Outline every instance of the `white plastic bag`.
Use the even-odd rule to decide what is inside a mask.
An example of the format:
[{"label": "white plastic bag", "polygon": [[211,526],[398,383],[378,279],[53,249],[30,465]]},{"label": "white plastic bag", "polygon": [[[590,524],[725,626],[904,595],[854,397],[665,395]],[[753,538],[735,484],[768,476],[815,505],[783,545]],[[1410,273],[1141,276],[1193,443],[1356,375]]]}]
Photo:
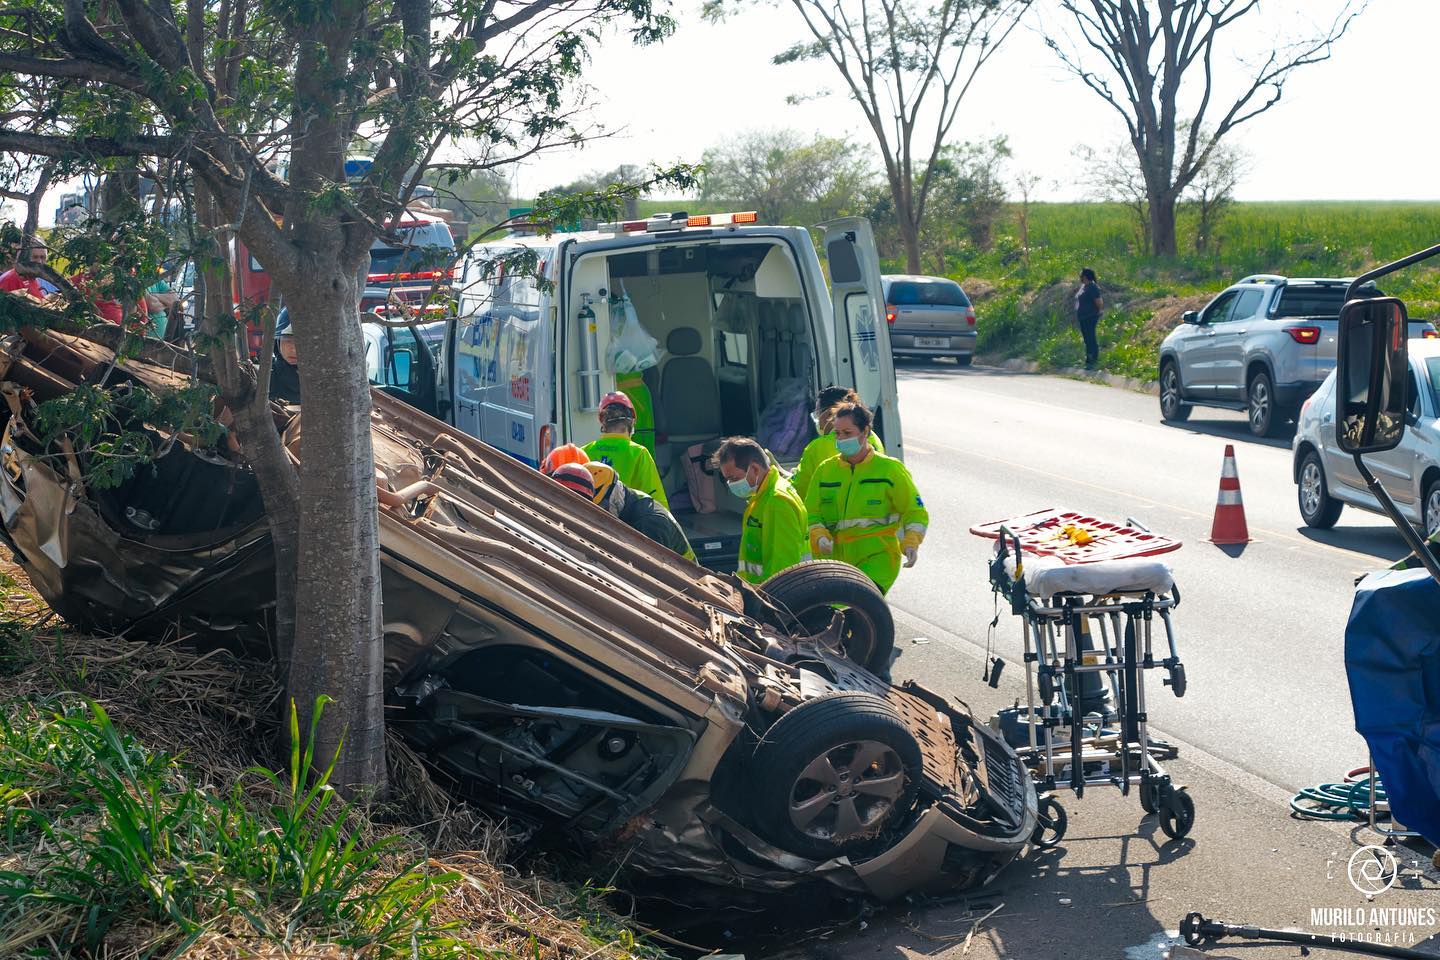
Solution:
[{"label": "white plastic bag", "polygon": [[647,332],[640,323],[628,294],[622,290],[620,299],[610,301],[612,337],[608,353],[612,371],[617,374],[640,372],[660,364],[659,342]]}]

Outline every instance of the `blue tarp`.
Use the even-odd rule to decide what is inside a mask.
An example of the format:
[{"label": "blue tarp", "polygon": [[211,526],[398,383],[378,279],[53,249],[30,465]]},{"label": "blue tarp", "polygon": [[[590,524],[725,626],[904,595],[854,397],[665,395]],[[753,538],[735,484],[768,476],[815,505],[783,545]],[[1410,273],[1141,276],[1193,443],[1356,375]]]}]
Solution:
[{"label": "blue tarp", "polygon": [[1377,573],[1366,577],[1358,586],[1346,632],[1345,660],[1357,731],[1366,739],[1372,753],[1374,767],[1389,797],[1393,818],[1399,823],[1422,834],[1431,843],[1440,845],[1440,587],[1424,569]]}]

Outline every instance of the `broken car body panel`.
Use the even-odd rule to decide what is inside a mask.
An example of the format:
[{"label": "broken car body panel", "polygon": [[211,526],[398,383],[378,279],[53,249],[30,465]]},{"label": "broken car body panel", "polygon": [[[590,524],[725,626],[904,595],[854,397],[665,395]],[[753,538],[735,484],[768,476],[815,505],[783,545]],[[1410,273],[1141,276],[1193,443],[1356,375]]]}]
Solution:
[{"label": "broken car body panel", "polygon": [[[792,637],[776,626],[788,619],[761,592],[669,553],[541,474],[383,393],[374,392],[372,418],[380,517],[386,687],[396,728],[472,798],[520,822],[557,823],[637,869],[764,891],[820,879],[889,900],[915,890],[984,884],[1025,847],[1036,824],[1035,788],[1012,750],[960,706],[911,684],[894,687],[832,653],[826,637]],[[0,339],[0,532],[49,604],[79,628],[160,635],[177,630],[251,649],[264,645],[273,595],[273,568],[263,514],[244,467],[179,443],[142,480],[108,492],[85,484],[82,458],[32,432],[33,404],[72,389],[109,361],[109,351],[81,338],[52,333]],[[846,693],[882,700],[919,746],[920,763],[903,774],[908,793],[867,835],[828,860],[798,854],[759,829],[749,809],[750,795],[768,787],[747,778],[751,757],[778,719],[804,704]],[[111,379],[161,384],[175,373],[133,358],[117,366]],[[277,408],[277,424],[292,455],[298,454],[303,415]],[[189,506],[166,512],[160,500]]]}]

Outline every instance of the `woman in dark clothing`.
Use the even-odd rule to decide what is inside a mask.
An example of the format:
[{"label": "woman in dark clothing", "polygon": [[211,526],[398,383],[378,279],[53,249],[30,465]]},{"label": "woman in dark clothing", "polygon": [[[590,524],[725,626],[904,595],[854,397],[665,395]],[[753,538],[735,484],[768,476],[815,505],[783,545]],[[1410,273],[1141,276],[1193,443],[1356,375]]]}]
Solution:
[{"label": "woman in dark clothing", "polygon": [[1096,331],[1103,304],[1095,272],[1089,267],[1082,269],[1080,276],[1081,284],[1075,295],[1075,310],[1076,320],[1085,343],[1085,369],[1094,370],[1098,361],[1098,343]]},{"label": "woman in dark clothing", "polygon": [[301,402],[296,348],[288,314],[288,308],[283,307],[277,320],[277,333],[270,380],[270,399],[296,404]]}]

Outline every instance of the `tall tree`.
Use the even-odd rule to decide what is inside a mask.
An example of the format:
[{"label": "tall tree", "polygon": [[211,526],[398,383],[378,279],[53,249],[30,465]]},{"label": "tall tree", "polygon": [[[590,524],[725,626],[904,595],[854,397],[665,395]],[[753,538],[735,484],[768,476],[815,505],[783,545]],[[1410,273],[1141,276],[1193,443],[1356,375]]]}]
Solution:
[{"label": "tall tree", "polygon": [[1235,143],[1220,143],[1188,186],[1181,200],[1195,213],[1194,251],[1201,254],[1218,252],[1217,228],[1234,201],[1234,191],[1249,168],[1249,156]]},{"label": "tall tree", "polygon": [[[1362,12],[1368,0],[1347,0],[1328,27],[1302,38],[1276,43],[1258,65],[1239,64],[1242,81],[1232,90],[1217,74],[1216,56],[1226,51],[1226,41],[1254,35],[1260,0],[1061,0],[1060,7],[1073,28],[1069,38],[1052,31],[1046,41],[1073,73],[1123,117],[1146,193],[1149,249],[1155,256],[1176,254],[1176,204],[1222,140],[1237,127],[1267,111],[1280,101],[1286,83],[1297,69],[1329,59],[1338,40]],[[1088,65],[1097,57],[1103,68]]]},{"label": "tall tree", "polygon": [[[392,230],[420,178],[439,169],[456,179],[570,141],[574,132],[566,91],[607,24],[623,28],[639,43],[661,39],[673,24],[647,0],[16,0],[0,10],[0,151],[59,161],[63,176],[106,169],[184,167],[193,185],[195,251],[204,285],[204,327],[215,371],[245,453],[256,470],[275,535],[279,586],[293,577],[294,640],[289,647],[289,689],[303,716],[322,695],[335,698],[319,729],[320,756],[339,751],[333,782],[342,787],[379,788],[385,779],[376,484],[370,429],[370,398],[358,308],[371,241]],[[251,364],[233,318],[226,253],[237,238],[264,267],[293,317],[305,405],[298,477],[281,446],[267,407],[268,363]],[[346,182],[346,152],[363,136],[374,143],[373,162],[362,178]],[[105,230],[122,221],[102,216]]]},{"label": "tall tree", "polygon": [[932,183],[932,197],[927,209],[927,247],[934,256],[937,272],[948,272],[948,255],[959,234],[978,250],[990,250],[993,240],[993,228],[1004,208],[1007,194],[1002,168],[1011,155],[1006,137],[998,136],[988,141],[969,141],[944,147],[932,170],[927,172],[926,179]]},{"label": "tall tree", "polygon": [[794,130],[748,131],[704,152],[700,202],[757,209],[771,222],[809,225],[854,211],[873,175],[867,154],[848,140],[820,135],[807,139]]},{"label": "tall tree", "polygon": [[[1031,0],[940,0],[939,4],[906,0],[788,0],[802,20],[808,36],[774,57],[776,64],[812,61],[828,62],[839,75],[849,96],[860,106],[878,148],[909,270],[919,272],[922,253],[921,235],[933,184],[930,174],[955,125],[961,105],[978,72],[1000,48],[1029,7]],[[745,0],[705,0],[705,13],[714,19]]]}]

